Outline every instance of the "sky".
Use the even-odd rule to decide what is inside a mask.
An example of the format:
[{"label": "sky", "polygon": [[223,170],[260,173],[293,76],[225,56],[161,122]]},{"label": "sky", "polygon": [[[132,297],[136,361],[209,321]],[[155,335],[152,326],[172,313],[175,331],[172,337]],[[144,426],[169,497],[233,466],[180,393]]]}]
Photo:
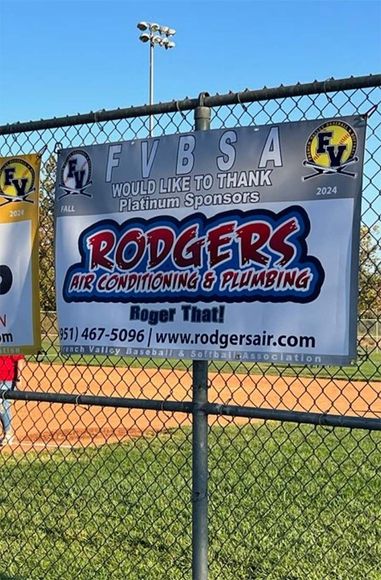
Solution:
[{"label": "sky", "polygon": [[216,94],[313,81],[379,73],[381,61],[381,0],[261,0],[157,1],[153,2],[120,0],[0,0],[0,124],[50,118],[105,109],[111,109],[142,105],[148,103],[149,71],[149,46],[139,41],[138,22],[144,20],[170,26],[176,29],[174,49],[154,48],[154,102],[163,102],[197,96],[201,91]]}]

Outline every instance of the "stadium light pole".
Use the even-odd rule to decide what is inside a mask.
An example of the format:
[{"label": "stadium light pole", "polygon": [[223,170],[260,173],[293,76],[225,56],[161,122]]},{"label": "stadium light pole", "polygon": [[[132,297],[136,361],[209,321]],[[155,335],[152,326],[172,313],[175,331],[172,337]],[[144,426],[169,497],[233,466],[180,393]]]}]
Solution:
[{"label": "stadium light pole", "polygon": [[[144,43],[149,43],[149,105],[153,105],[154,91],[154,47],[157,46],[167,49],[175,48],[175,43],[170,39],[176,32],[176,30],[167,26],[149,22],[142,21],[137,24],[137,28],[142,32],[139,37],[140,41]],[[151,137],[153,133],[153,115],[150,115],[149,120],[149,136]]]}]

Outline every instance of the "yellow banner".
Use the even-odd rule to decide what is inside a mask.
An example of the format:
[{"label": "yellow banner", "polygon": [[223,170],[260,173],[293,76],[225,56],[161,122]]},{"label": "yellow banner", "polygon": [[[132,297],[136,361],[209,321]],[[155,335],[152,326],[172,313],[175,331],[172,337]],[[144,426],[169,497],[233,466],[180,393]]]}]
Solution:
[{"label": "yellow banner", "polygon": [[41,349],[38,258],[38,224],[40,157],[37,153],[4,158],[0,158],[0,355],[17,353],[32,354],[37,352]]}]

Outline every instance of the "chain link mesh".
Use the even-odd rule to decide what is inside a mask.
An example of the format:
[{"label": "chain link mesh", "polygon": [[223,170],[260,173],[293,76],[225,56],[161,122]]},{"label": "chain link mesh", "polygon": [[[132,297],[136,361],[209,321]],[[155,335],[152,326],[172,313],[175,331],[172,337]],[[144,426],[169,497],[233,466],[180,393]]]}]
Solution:
[{"label": "chain link mesh", "polygon": [[[184,579],[192,576],[191,497],[192,458],[191,417],[185,413],[39,402],[15,401],[11,405],[13,439],[0,450],[0,578],[83,579]],[[209,566],[211,579],[381,579],[381,458],[380,433],[369,429],[331,428],[276,421],[260,421],[222,416],[209,416]],[[209,362],[209,402],[221,404],[381,419],[381,363],[379,327],[381,315],[380,197],[381,115],[377,108],[368,119],[363,187],[360,261],[360,300],[357,363],[350,367],[321,367],[221,362]],[[42,151],[40,219],[40,260],[43,350],[39,356],[28,356],[20,388],[29,391],[186,402],[192,401],[192,364],[187,360],[60,355],[54,293],[53,210],[56,158],[57,149],[147,137],[149,122],[148,116],[135,117],[0,135],[1,156]],[[211,128],[257,125],[366,113],[380,102],[380,87],[373,87],[261,100],[242,104],[233,93],[230,105],[213,106]],[[193,110],[177,110],[154,115],[155,136],[194,130]]]}]

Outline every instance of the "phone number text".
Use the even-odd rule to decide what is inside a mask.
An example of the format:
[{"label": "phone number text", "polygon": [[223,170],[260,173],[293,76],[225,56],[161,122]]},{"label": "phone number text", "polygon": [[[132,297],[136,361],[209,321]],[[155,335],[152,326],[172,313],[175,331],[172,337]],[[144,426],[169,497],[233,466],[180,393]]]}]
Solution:
[{"label": "phone number text", "polygon": [[123,328],[87,327],[79,329],[76,325],[72,327],[61,327],[59,330],[59,336],[62,341],[72,341],[76,342],[81,341],[89,341],[96,342],[105,339],[109,340],[111,342],[126,343],[132,342],[143,343],[146,339],[146,333],[144,329],[137,330],[132,328],[127,329]]}]

